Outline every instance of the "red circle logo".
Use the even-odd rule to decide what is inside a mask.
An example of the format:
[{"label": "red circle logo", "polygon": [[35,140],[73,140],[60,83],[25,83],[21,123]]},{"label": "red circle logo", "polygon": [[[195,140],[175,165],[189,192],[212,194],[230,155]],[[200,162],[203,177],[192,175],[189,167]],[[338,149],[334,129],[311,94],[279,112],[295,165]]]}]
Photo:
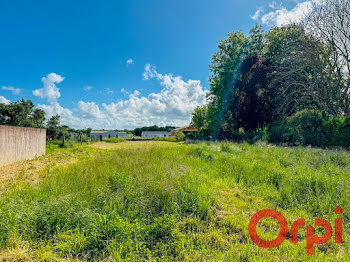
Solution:
[{"label": "red circle logo", "polygon": [[[284,216],[279,212],[275,210],[271,209],[264,209],[254,214],[250,221],[249,226],[249,234],[253,242],[259,246],[265,248],[274,248],[280,245],[285,240],[288,233],[288,224]],[[261,239],[257,233],[257,225],[260,220],[266,217],[271,217],[277,220],[280,226],[280,232],[276,239],[272,240],[265,240]]]}]

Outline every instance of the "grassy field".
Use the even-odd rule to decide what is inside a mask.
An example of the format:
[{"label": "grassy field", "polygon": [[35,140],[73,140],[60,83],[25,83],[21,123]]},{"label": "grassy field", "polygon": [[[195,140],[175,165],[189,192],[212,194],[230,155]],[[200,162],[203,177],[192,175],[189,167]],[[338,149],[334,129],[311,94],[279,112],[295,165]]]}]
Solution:
[{"label": "grassy field", "polygon": [[[197,144],[187,145],[180,143],[158,142],[130,142],[115,143],[97,143],[90,145],[76,145],[68,149],[49,148],[46,156],[35,160],[2,168],[0,195],[0,261],[175,261],[350,261],[350,154],[344,151],[330,151],[307,148],[285,148],[266,145],[256,145],[225,143]],[[300,244],[292,244],[287,240],[276,249],[261,249],[249,240],[248,225],[251,215],[264,208],[278,209],[287,219],[289,225],[298,218],[305,218],[308,224],[313,225],[313,219],[317,217],[328,219],[334,226],[334,209],[338,204],[344,208],[344,244],[334,244],[334,237],[325,245],[316,245],[315,256],[306,256],[305,230],[301,230]],[[259,224],[259,235],[267,239],[274,239],[278,233],[277,223],[271,219],[264,219]],[[2,177],[12,169],[12,179]]]}]

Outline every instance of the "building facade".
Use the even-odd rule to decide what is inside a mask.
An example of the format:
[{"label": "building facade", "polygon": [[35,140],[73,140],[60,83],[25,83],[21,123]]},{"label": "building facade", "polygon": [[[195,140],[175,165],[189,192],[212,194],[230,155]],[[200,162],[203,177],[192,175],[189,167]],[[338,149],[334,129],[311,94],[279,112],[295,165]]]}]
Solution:
[{"label": "building facade", "polygon": [[142,138],[145,139],[151,139],[159,137],[160,138],[169,137],[171,136],[171,132],[163,131],[143,131],[141,135]]},{"label": "building facade", "polygon": [[90,137],[93,139],[99,139],[101,142],[104,139],[115,137],[117,137],[117,133],[115,131],[111,130],[101,130],[103,131],[92,130],[90,133]]},{"label": "building facade", "polygon": [[132,138],[133,136],[133,134],[130,134],[126,132],[116,132],[117,137],[120,138]]}]

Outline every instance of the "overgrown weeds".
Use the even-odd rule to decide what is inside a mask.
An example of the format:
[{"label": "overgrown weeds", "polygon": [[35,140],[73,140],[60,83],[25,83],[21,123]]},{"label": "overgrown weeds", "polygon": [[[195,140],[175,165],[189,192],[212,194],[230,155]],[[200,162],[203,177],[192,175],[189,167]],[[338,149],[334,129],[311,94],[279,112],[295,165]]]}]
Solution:
[{"label": "overgrown weeds", "polygon": [[[146,143],[143,147],[121,146],[116,150],[100,150],[95,160],[80,158],[79,162],[62,168],[48,169],[42,182],[37,185],[28,184],[17,189],[5,192],[0,199],[0,257],[7,257],[20,247],[37,260],[79,259],[85,261],[100,261],[104,259],[136,261],[181,261],[185,260],[246,261],[286,260],[291,261],[311,260],[318,261],[336,261],[349,259],[349,196],[350,156],[346,151],[330,151],[300,148],[284,148],[266,145],[233,144],[228,142],[190,145],[172,143],[156,146],[159,142]],[[260,249],[249,240],[248,223],[252,214],[264,208],[273,208],[282,212],[290,223],[300,216],[312,222],[315,217],[325,218],[333,223],[335,205],[341,205],[344,210],[344,233],[345,243],[341,245],[330,244],[319,248],[313,257],[306,257],[305,242],[302,232],[302,243],[295,245],[286,241],[280,247],[273,250]],[[274,222],[262,221],[260,233],[272,240],[277,232]],[[78,150],[78,148],[57,149],[57,152]]]}]

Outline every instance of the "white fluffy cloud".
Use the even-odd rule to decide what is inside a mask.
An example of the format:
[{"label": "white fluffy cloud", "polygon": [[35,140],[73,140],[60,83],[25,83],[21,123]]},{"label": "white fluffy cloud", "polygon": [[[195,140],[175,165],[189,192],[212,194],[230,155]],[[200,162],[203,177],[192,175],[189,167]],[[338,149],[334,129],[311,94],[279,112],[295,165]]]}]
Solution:
[{"label": "white fluffy cloud", "polygon": [[51,73],[47,75],[48,76],[42,78],[41,80],[43,84],[43,88],[34,90],[33,93],[34,96],[37,96],[41,98],[45,98],[50,102],[55,102],[61,95],[59,89],[56,85],[57,84],[61,83],[64,79],[65,78],[55,73]]},{"label": "white fluffy cloud", "polygon": [[11,101],[2,96],[0,96],[0,103],[7,104],[9,104]]},{"label": "white fluffy cloud", "polygon": [[254,20],[258,20],[260,16],[261,23],[272,26],[281,26],[286,25],[292,23],[296,23],[301,21],[311,12],[313,7],[313,3],[319,3],[321,0],[310,0],[306,1],[297,3],[295,7],[291,9],[288,9],[281,5],[275,2],[271,2],[268,6],[273,10],[262,15],[262,10],[260,7],[253,16],[250,17]]},{"label": "white fluffy cloud", "polygon": [[94,102],[87,102],[79,101],[78,104],[78,113],[80,117],[87,119],[92,119],[90,118],[97,119],[101,119],[103,116],[100,111],[99,106]]},{"label": "white fluffy cloud", "polygon": [[[129,94],[127,99],[111,103],[104,103],[100,106],[94,102],[89,102],[79,101],[77,107],[72,110],[63,107],[56,101],[51,101],[49,105],[39,105],[40,108],[46,111],[48,117],[57,114],[61,115],[62,123],[77,128],[87,128],[85,127],[111,129],[132,128],[149,125],[171,125],[180,126],[189,124],[193,110],[197,106],[205,104],[207,91],[202,87],[200,81],[196,80],[192,80],[184,81],[181,76],[174,76],[170,74],[162,74],[149,64],[146,64],[143,76],[144,81],[153,79],[157,80],[163,88],[157,93],[152,93],[147,96],[141,96],[141,93],[137,90]],[[122,92],[127,92],[122,88]]]},{"label": "white fluffy cloud", "polygon": [[19,95],[21,93],[21,89],[20,88],[16,88],[11,86],[2,86],[2,88],[0,89],[7,91],[11,91],[13,95]]},{"label": "white fluffy cloud", "polygon": [[84,89],[85,91],[89,91],[94,88],[93,87],[93,86],[85,86]]},{"label": "white fluffy cloud", "polygon": [[136,90],[130,95],[128,100],[124,100],[117,103],[106,104],[102,104],[103,109],[110,118],[117,119],[117,122],[122,121],[128,126],[137,126],[157,124],[161,124],[184,125],[189,123],[191,118],[191,114],[196,106],[205,104],[207,91],[203,88],[198,80],[191,80],[185,81],[179,76],[175,77],[170,74],[165,74],[165,75],[158,73],[155,67],[153,67],[148,63],[143,74],[144,81],[154,78],[158,80],[163,88],[159,93],[152,93],[145,97],[146,96],[139,97],[140,93]]},{"label": "white fluffy cloud", "polygon": [[43,109],[46,113],[46,117],[49,118],[54,115],[58,115],[57,114],[61,116],[61,123],[68,126],[77,128],[84,127],[81,123],[82,119],[78,117],[73,115],[72,111],[70,109],[64,108],[56,101],[55,102],[51,102],[50,104],[40,104],[39,103],[38,108]]},{"label": "white fluffy cloud", "polygon": [[250,16],[251,18],[252,19],[256,21],[257,19],[258,21],[258,17],[259,19],[261,12],[262,14],[263,9],[262,8],[258,8],[254,14]]},{"label": "white fluffy cloud", "polygon": [[134,60],[131,58],[127,60],[126,63],[127,65],[131,65],[134,64]]}]

